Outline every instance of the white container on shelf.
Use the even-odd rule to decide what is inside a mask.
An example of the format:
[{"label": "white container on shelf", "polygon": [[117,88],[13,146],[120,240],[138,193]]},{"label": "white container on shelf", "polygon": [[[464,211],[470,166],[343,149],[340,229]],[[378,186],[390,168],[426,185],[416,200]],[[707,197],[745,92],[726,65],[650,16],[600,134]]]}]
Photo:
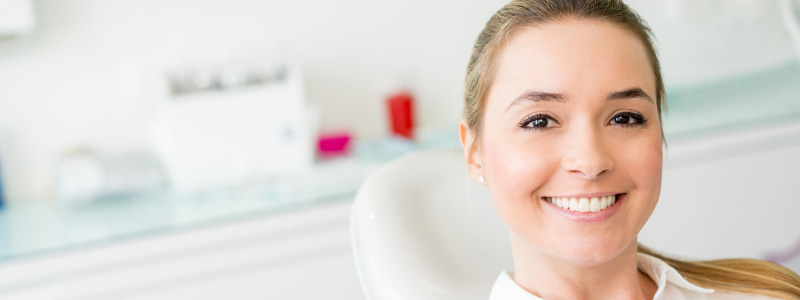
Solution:
[{"label": "white container on shelf", "polygon": [[181,78],[173,79],[172,92],[160,105],[156,125],[156,148],[166,168],[171,185],[180,192],[192,192],[219,186],[232,185],[264,179],[284,172],[309,170],[313,164],[313,117],[306,102],[300,66],[288,63],[272,67],[279,69],[255,71],[264,74],[278,74],[253,84],[251,79],[235,80],[239,86],[231,87],[222,70],[209,81],[206,74],[196,73],[188,79],[189,87],[180,85]]},{"label": "white container on shelf", "polygon": [[16,36],[28,33],[34,29],[34,17],[32,4],[32,0],[0,0],[0,37]]}]

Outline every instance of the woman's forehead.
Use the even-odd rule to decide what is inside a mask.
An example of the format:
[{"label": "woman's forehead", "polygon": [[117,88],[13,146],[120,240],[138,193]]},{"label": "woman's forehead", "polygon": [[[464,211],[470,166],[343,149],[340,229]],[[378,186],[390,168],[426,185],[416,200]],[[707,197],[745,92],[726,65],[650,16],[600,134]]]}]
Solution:
[{"label": "woman's forehead", "polygon": [[524,91],[533,90],[559,93],[575,97],[602,95],[631,88],[638,87],[651,96],[655,98],[655,77],[643,42],[630,32],[619,26],[606,21],[570,19],[521,28],[510,37],[497,56],[495,77],[490,90],[489,98],[500,98],[510,103],[517,94]]}]

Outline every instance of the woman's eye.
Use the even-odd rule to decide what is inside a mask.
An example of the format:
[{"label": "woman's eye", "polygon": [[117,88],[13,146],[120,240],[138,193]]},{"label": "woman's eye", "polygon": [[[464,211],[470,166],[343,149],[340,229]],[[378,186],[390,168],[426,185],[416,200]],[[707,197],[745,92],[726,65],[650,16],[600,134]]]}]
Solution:
[{"label": "woman's eye", "polygon": [[614,116],[609,123],[613,125],[631,126],[645,124],[646,120],[641,114],[630,112],[623,112]]},{"label": "woman's eye", "polygon": [[529,124],[528,122],[528,127],[532,127],[543,128],[547,127],[549,122],[548,119],[544,118],[533,119]]},{"label": "woman's eye", "polygon": [[548,115],[542,114],[538,114],[527,117],[520,122],[519,126],[526,129],[546,129],[550,127],[554,127],[558,124],[553,118]]}]

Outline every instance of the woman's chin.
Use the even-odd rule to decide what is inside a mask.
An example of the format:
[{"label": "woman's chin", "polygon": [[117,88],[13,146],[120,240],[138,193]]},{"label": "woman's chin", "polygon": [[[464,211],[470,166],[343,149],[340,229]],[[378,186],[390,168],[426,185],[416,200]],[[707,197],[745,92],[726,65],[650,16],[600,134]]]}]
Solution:
[{"label": "woman's chin", "polygon": [[[578,236],[560,233],[555,236],[550,236],[546,239],[542,239],[540,236],[530,235],[523,237],[512,234],[512,248],[517,248],[522,253],[529,251],[538,252],[537,256],[544,256],[565,263],[578,266],[595,266],[605,264],[613,261],[632,247],[635,252],[636,242],[635,237],[631,239],[624,233],[601,235],[603,234],[583,235]],[[554,239],[558,243],[553,243]]]},{"label": "woman's chin", "polygon": [[625,247],[617,247],[607,244],[601,245],[583,244],[576,247],[572,247],[568,249],[562,249],[558,251],[554,251],[551,255],[560,260],[570,264],[582,266],[592,266],[601,265],[612,261],[622,253]]}]

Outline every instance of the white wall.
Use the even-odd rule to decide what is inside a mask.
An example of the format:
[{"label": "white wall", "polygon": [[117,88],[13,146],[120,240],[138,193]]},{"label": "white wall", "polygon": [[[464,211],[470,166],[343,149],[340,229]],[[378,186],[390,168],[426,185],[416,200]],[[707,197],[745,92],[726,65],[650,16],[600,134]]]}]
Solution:
[{"label": "white wall", "polygon": [[[61,151],[84,144],[110,153],[148,146],[147,126],[154,116],[162,69],[177,66],[204,66],[231,61],[253,59],[274,53],[289,53],[303,62],[309,100],[322,108],[322,128],[351,129],[361,138],[377,138],[386,133],[384,97],[402,85],[412,88],[418,99],[418,124],[428,128],[454,126],[459,118],[464,69],[475,37],[489,16],[506,1],[502,0],[483,1],[383,1],[349,0],[328,1],[246,0],[37,0],[37,32],[15,40],[0,40],[0,149],[6,193],[15,201],[40,201],[49,198],[53,161]],[[691,85],[763,68],[793,59],[791,46],[773,2],[760,0],[648,1],[630,1],[657,32],[667,86]]]}]

